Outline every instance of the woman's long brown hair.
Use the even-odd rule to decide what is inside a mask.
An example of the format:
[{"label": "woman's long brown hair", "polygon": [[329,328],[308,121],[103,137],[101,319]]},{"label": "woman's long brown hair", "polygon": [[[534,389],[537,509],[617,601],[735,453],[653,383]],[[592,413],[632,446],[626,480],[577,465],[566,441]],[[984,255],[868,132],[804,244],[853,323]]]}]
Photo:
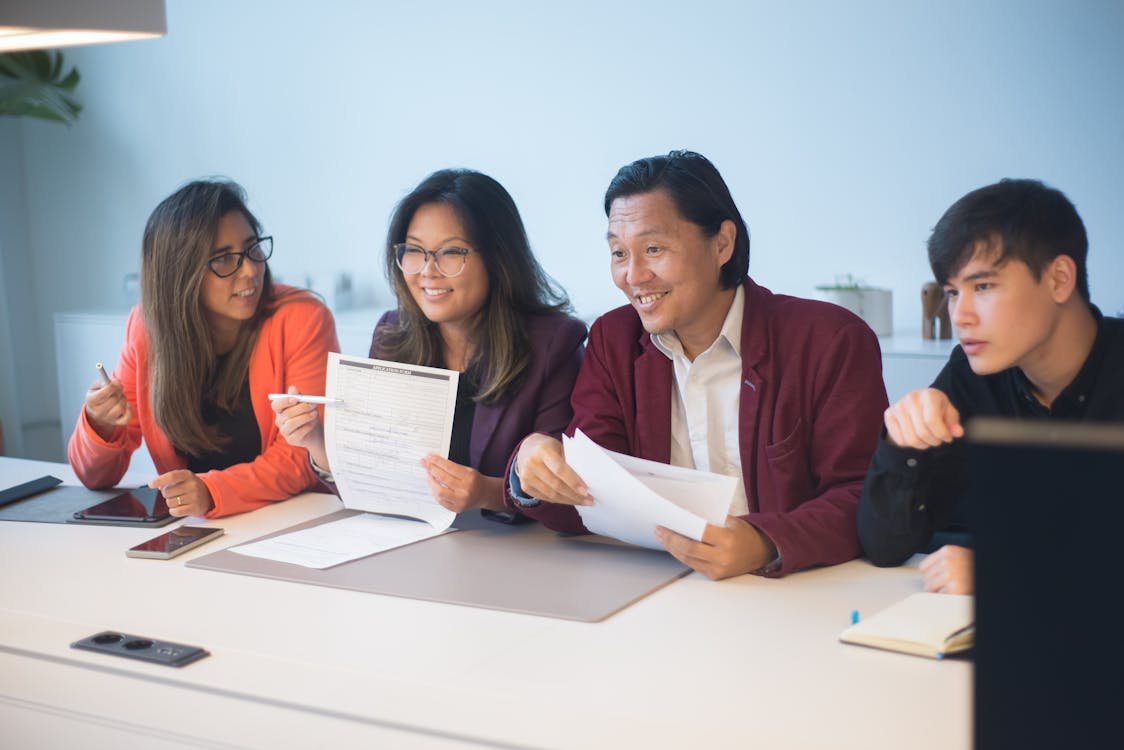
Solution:
[{"label": "woman's long brown hair", "polygon": [[256,234],[261,235],[261,225],[246,206],[245,193],[238,184],[223,180],[201,180],[188,183],[159,204],[149,218],[143,236],[141,271],[141,308],[147,335],[153,419],[179,452],[196,456],[221,449],[227,440],[203,422],[201,407],[204,399],[231,413],[247,377],[250,358],[264,319],[276,308],[270,272],[267,264],[258,308],[251,319],[244,321],[235,346],[219,367],[218,356],[202,303],[202,285],[209,271],[207,262],[212,252],[220,219],[233,210],[243,214]]}]

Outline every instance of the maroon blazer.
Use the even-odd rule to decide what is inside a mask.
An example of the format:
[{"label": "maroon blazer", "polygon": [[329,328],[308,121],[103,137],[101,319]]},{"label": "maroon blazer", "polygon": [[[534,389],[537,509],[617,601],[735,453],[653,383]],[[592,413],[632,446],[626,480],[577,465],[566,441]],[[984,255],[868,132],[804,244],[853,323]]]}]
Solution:
[{"label": "maroon blazer", "polygon": [[[531,361],[519,388],[496,403],[476,403],[469,445],[470,466],[483,474],[494,477],[504,476],[509,457],[524,437],[532,433],[541,432],[558,436],[572,419],[570,396],[582,359],[586,327],[581,321],[564,315],[533,315],[526,319],[531,347]],[[376,345],[382,326],[398,323],[397,310],[384,313],[375,327],[369,356],[375,357]]]},{"label": "maroon blazer", "polygon": [[[741,347],[743,381],[739,415],[740,455],[749,513],[742,517],[773,539],[783,563],[773,576],[812,566],[842,563],[860,555],[855,514],[865,474],[879,436],[887,398],[881,374],[880,350],[876,336],[862,320],[845,309],[832,304],[776,294],[746,278]],[[673,365],[654,345],[631,306],[623,306],[604,315],[592,325],[585,357],[571,398],[575,416],[566,431],[571,435],[577,427],[604,448],[666,463],[670,460]],[[586,531],[574,507],[545,503],[524,509],[507,496],[507,503],[555,530],[576,533]]]}]

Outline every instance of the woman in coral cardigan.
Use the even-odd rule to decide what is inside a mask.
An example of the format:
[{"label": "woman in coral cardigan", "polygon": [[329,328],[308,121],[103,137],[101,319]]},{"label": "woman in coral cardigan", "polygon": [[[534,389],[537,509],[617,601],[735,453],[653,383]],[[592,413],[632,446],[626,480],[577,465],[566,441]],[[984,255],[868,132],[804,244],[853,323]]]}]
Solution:
[{"label": "woman in coral cardigan", "polygon": [[333,319],[322,303],[305,291],[273,283],[267,263],[272,251],[272,237],[262,236],[261,225],[246,206],[243,189],[231,181],[209,180],[190,182],[163,201],[151,214],[144,232],[141,269],[141,302],[129,315],[125,343],[111,381],[92,384],[68,448],[69,462],[86,487],[112,487],[127,470],[131,455],[144,439],[159,473],[148,485],[163,491],[172,516],[217,516],[250,510],[306,490],[317,483],[305,451],[281,439],[267,395],[292,386],[309,393],[323,393],[328,351],[339,351]]},{"label": "woman in coral cardigan", "polygon": [[[473,170],[449,169],[432,173],[399,203],[390,222],[384,258],[385,271],[397,297],[397,309],[384,315],[375,326],[370,357],[460,371],[449,458],[429,454],[418,471],[425,472],[435,502],[458,513],[477,507],[497,520],[516,521],[520,517],[504,509],[503,478],[509,456],[521,439],[531,432],[560,433],[571,417],[570,396],[584,350],[586,325],[568,315],[569,299],[544,273],[532,253],[520,215],[510,194],[493,178]],[[329,469],[318,408],[286,398],[273,403],[282,434],[292,443],[307,448],[318,469]]]}]

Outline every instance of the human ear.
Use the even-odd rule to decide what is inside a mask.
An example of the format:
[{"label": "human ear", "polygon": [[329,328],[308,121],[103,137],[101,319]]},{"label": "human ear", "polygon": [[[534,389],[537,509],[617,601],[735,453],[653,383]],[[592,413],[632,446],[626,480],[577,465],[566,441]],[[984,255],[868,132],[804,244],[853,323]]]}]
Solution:
[{"label": "human ear", "polygon": [[720,267],[730,260],[733,254],[737,231],[735,224],[732,220],[727,219],[723,221],[717,233],[714,237],[715,246],[718,252],[719,263]]},{"label": "human ear", "polygon": [[1055,302],[1060,304],[1069,300],[1075,292],[1077,275],[1076,263],[1070,256],[1062,254],[1055,257],[1047,267],[1044,274],[1049,285],[1051,294]]}]

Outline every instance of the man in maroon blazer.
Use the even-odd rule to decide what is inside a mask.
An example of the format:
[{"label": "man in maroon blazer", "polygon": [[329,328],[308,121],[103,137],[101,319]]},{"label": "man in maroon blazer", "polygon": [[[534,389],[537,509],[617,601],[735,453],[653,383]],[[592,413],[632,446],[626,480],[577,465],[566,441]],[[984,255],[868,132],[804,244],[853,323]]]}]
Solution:
[{"label": "man in maroon blazer", "polygon": [[[856,507],[887,403],[876,336],[858,317],[835,305],[775,294],[748,278],[749,240],[747,227],[716,167],[698,153],[679,151],[636,161],[617,172],[605,195],[612,277],[631,304],[606,313],[593,324],[572,398],[574,417],[566,432],[579,429],[604,448],[644,458],[736,476],[742,480],[725,527],[707,526],[701,543],[660,528],[656,536],[677,559],[714,579],[751,572],[776,576],[815,565],[830,565],[857,558]],[[585,532],[574,506],[594,503],[580,477],[565,462],[559,440],[537,433],[525,439],[512,457],[508,503],[554,530]]]}]

